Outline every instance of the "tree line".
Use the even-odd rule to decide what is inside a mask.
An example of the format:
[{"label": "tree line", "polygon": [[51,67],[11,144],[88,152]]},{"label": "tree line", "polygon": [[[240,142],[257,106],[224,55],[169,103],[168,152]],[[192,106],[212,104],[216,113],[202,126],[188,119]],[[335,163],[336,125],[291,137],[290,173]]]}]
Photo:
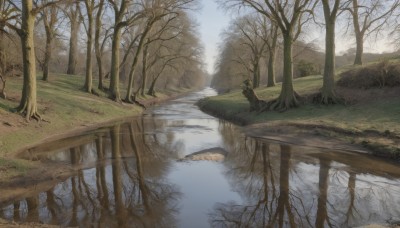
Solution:
[{"label": "tree line", "polygon": [[[202,48],[196,34],[196,26],[188,12],[197,8],[198,2],[194,0],[152,0],[146,1],[132,0],[0,0],[0,34],[1,38],[0,51],[0,75],[4,80],[11,66],[17,65],[22,58],[21,68],[23,76],[23,85],[21,101],[16,111],[25,115],[27,119],[41,119],[37,104],[36,66],[43,72],[43,81],[49,81],[50,71],[61,73],[62,65],[67,66],[64,73],[75,75],[81,73],[85,75],[83,90],[92,94],[98,94],[93,84],[94,76],[97,72],[98,82],[97,89],[106,91],[111,99],[117,102],[134,103],[137,95],[155,95],[157,88],[180,87],[193,87],[198,86],[202,83],[204,72],[202,61]],[[20,56],[16,57],[13,64],[11,58],[13,50],[10,46],[20,51]],[[62,59],[57,69],[51,69],[54,58]],[[122,97],[120,86],[126,86],[126,95]],[[84,72],[78,71],[82,61],[86,65],[81,67]],[[109,78],[109,85],[105,84],[104,78]],[[16,37],[20,37],[20,43],[15,42]]]},{"label": "tree line", "polygon": [[[235,80],[234,77],[243,79],[251,78],[254,89],[260,86],[262,69],[267,72],[268,78],[266,85],[270,87],[275,86],[275,82],[277,50],[283,49],[281,53],[282,86],[280,96],[275,100],[268,102],[268,110],[285,110],[299,105],[299,96],[293,88],[293,63],[298,54],[304,55],[305,50],[316,50],[315,46],[302,42],[300,38],[310,27],[315,25],[323,27],[325,31],[325,53],[322,71],[323,77],[323,85],[319,94],[315,95],[314,102],[322,104],[335,104],[342,101],[335,92],[335,85],[334,81],[336,61],[335,48],[336,24],[339,19],[355,37],[356,42],[354,65],[363,65],[364,43],[367,37],[373,35],[378,36],[382,33],[392,29],[394,35],[398,30],[396,23],[400,0],[389,0],[385,1],[373,0],[270,0],[218,0],[219,4],[228,11],[243,12],[241,16],[232,21],[231,25],[223,35],[224,42],[220,50],[220,54],[217,64],[214,83],[224,80]],[[260,61],[266,61],[265,65]]]}]

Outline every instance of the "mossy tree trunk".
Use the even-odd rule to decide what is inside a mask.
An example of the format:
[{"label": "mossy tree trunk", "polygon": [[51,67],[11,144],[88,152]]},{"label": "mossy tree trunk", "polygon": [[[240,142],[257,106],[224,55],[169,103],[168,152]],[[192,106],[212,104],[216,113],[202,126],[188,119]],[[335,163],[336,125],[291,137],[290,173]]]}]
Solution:
[{"label": "mossy tree trunk", "polygon": [[284,69],[283,70],[283,78],[281,91],[280,95],[276,101],[271,106],[273,110],[283,111],[293,107],[298,107],[298,101],[293,86],[293,72],[292,53],[293,39],[290,30],[283,34],[284,43],[283,64]]},{"label": "mossy tree trunk", "polygon": [[18,32],[21,39],[22,50],[23,68],[23,78],[24,76],[22,94],[20,104],[17,108],[17,111],[24,114],[28,120],[32,118],[40,120],[41,118],[38,112],[37,101],[36,76],[35,50],[34,45],[34,29],[35,15],[32,10],[32,0],[22,0],[22,19],[21,28]]},{"label": "mossy tree trunk", "polygon": [[109,93],[110,98],[118,102],[122,101],[121,100],[119,86],[119,82],[120,66],[119,61],[120,63],[120,49],[119,51],[121,36],[121,31],[122,27],[118,26],[114,27],[114,32],[112,42],[111,64],[110,80]]},{"label": "mossy tree trunk", "polygon": [[335,27],[338,9],[339,9],[340,0],[335,0],[334,6],[331,10],[328,0],[323,0],[322,2],[324,10],[325,24],[326,31],[325,46],[325,62],[323,80],[323,85],[321,91],[321,93],[316,96],[315,101],[316,103],[327,104],[334,104],[338,102],[338,98],[336,97],[335,90],[335,83],[334,79],[335,75]]}]

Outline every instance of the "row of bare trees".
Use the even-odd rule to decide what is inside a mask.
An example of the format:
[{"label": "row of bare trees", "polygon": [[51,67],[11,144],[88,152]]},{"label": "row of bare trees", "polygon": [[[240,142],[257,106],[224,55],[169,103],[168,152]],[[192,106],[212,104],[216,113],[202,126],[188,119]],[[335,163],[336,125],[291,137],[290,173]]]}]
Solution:
[{"label": "row of bare trees", "polygon": [[[354,64],[361,65],[363,52],[364,42],[367,36],[380,34],[380,32],[387,31],[396,16],[396,12],[399,7],[400,1],[396,0],[381,1],[375,0],[370,1],[362,0],[337,0],[333,1],[323,0],[295,0],[291,1],[279,0],[274,1],[244,0],[219,0],[220,5],[224,8],[231,11],[243,11],[247,13],[233,22],[230,29],[224,34],[225,44],[221,49],[216,76],[221,77],[228,75],[245,79],[252,75],[253,87],[257,88],[260,84],[260,68],[268,69],[268,79],[267,86],[274,86],[275,76],[275,59],[277,46],[283,48],[282,55],[282,87],[280,95],[276,100],[269,102],[267,109],[274,110],[285,110],[299,105],[298,96],[293,87],[293,49],[294,45],[302,43],[299,39],[303,34],[305,29],[315,24],[325,27],[325,60],[323,74],[323,84],[320,94],[316,95],[314,102],[325,104],[334,104],[340,102],[335,92],[334,82],[335,68],[335,30],[338,18],[342,20],[348,29],[352,27],[352,31],[356,39],[356,52]],[[235,67],[235,72],[226,71],[228,64]],[[260,67],[262,58],[267,59],[268,64]]]},{"label": "row of bare trees", "polygon": [[[79,73],[77,67],[80,50],[85,50],[86,59],[84,68],[85,80],[83,90],[89,93],[98,94],[93,86],[94,60],[95,57],[97,65],[98,83],[97,88],[108,92],[110,98],[118,102],[124,102],[134,103],[136,95],[154,95],[160,78],[164,77],[164,85],[159,85],[158,88],[167,87],[172,85],[178,87],[192,87],[200,85],[204,73],[201,61],[202,49],[199,41],[195,34],[195,25],[188,15],[188,11],[196,8],[197,4],[196,0],[152,0],[148,1],[130,0],[27,0],[16,1],[10,0],[0,0],[1,17],[0,21],[1,29],[0,33],[10,35],[17,34],[21,40],[21,44],[24,81],[21,102],[17,110],[21,113],[25,114],[27,119],[41,119],[37,106],[36,95],[36,64],[43,70],[43,80],[48,81],[51,62],[54,54],[60,56],[68,50],[67,74],[75,75]],[[45,46],[41,50],[37,48],[42,42],[34,28],[43,28],[45,40]],[[126,87],[125,99],[121,98],[121,81]],[[65,48],[54,53],[56,43],[61,43]],[[104,77],[109,77],[110,83],[107,88],[104,81]],[[61,33],[67,33],[67,37],[61,37]],[[85,44],[80,43],[81,39],[85,39]],[[63,41],[68,37],[69,43]]]}]

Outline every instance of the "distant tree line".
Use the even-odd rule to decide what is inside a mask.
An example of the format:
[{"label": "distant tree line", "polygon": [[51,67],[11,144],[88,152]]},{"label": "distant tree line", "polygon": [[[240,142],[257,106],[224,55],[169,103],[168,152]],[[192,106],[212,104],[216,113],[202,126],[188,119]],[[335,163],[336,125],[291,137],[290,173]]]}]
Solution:
[{"label": "distant tree line", "polygon": [[[188,11],[196,9],[198,4],[197,0],[25,0],[0,0],[0,72],[1,80],[5,79],[13,69],[18,68],[22,71],[23,79],[22,97],[17,111],[25,115],[27,119],[41,119],[37,105],[37,95],[36,80],[37,66],[43,73],[43,80],[48,81],[52,73],[66,73],[72,75],[81,74],[85,75],[85,81],[82,87],[84,91],[93,94],[98,94],[95,88],[105,91],[109,94],[109,98],[117,102],[123,102],[134,103],[136,96],[146,94],[155,96],[157,89],[200,86],[203,82],[205,73],[201,58],[203,49],[200,44],[196,31],[196,25],[190,17]],[[121,84],[125,87],[126,91],[123,98],[120,89]],[[97,85],[92,85],[95,74],[97,79]],[[109,85],[103,80],[109,78]],[[18,36],[21,42],[16,42]]]}]

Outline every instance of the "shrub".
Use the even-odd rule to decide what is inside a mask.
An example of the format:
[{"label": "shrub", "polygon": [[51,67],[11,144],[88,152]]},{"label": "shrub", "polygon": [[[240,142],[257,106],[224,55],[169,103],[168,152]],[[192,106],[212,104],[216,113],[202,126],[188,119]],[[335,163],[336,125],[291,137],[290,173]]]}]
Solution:
[{"label": "shrub", "polygon": [[297,64],[297,69],[299,78],[300,77],[304,77],[306,76],[320,74],[320,71],[318,66],[313,63],[305,61],[306,60],[300,60]]},{"label": "shrub", "polygon": [[337,85],[345,87],[354,88],[360,88],[365,89],[372,88],[391,87],[400,86],[400,66],[398,63],[394,64],[387,61],[382,61],[382,62],[364,67],[350,70],[342,73],[340,78],[337,83]]}]

